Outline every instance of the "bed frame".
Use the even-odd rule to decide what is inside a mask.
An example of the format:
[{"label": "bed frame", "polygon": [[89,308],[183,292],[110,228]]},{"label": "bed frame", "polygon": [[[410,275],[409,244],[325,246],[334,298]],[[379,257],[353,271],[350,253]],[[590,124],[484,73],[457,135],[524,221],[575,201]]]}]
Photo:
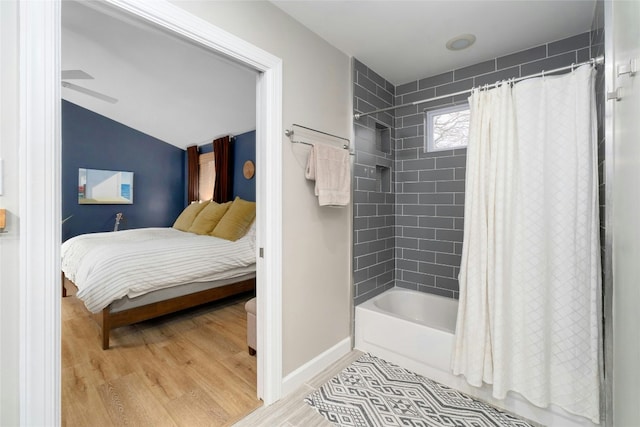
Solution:
[{"label": "bed frame", "polygon": [[[234,283],[197,292],[137,307],[111,313],[111,305],[94,315],[101,328],[103,350],[107,350],[109,346],[110,331],[118,327],[132,324],[208,303],[238,294],[255,290],[256,278],[252,278]],[[67,286],[78,288],[62,272],[62,296],[67,297]]]}]

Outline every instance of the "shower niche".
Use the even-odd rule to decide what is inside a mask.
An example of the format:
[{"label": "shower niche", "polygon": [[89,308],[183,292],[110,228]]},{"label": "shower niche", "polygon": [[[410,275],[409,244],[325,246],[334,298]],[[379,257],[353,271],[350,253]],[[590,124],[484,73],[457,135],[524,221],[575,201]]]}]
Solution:
[{"label": "shower niche", "polygon": [[391,193],[391,171],[390,167],[381,165],[376,165],[375,172],[376,184],[376,188],[379,193]]},{"label": "shower niche", "polygon": [[[375,126],[375,146],[376,150],[387,155],[391,153],[391,132],[390,127],[376,121]],[[376,190],[380,193],[387,193],[391,192],[391,170],[390,165],[385,162],[385,164],[378,163],[375,168]]]},{"label": "shower niche", "polygon": [[387,154],[391,154],[391,145],[390,128],[383,124],[376,122],[375,125],[375,146],[377,150],[383,153]]}]

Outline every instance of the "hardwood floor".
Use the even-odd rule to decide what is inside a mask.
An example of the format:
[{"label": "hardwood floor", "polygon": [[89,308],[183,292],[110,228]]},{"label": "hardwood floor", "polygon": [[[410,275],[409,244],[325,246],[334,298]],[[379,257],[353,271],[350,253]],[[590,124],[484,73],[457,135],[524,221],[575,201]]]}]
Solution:
[{"label": "hardwood floor", "polygon": [[73,296],[62,298],[62,426],[229,426],[262,405],[256,396],[256,357],[248,354],[246,343],[246,316],[243,304],[252,296],[245,294],[184,312],[113,330],[111,334],[111,348],[105,351],[101,349],[99,328],[81,302]]}]

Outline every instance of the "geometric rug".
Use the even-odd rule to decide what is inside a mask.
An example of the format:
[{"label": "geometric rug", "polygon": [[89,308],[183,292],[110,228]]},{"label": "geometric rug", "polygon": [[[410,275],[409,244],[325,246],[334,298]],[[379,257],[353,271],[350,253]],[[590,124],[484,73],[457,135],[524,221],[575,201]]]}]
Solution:
[{"label": "geometric rug", "polygon": [[305,398],[305,402],[312,406],[329,421],[338,426],[370,427],[407,426],[435,426],[458,427],[502,426],[533,427],[529,423],[511,414],[507,413],[446,386],[368,354],[365,354],[318,389]]}]

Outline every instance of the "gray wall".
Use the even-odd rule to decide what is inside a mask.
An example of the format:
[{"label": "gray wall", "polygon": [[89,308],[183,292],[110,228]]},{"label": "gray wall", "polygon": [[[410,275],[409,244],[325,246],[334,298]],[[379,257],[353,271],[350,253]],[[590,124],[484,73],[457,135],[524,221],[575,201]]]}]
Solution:
[{"label": "gray wall", "polygon": [[[356,121],[354,142],[355,158],[353,178],[354,223],[353,228],[354,249],[353,253],[355,305],[362,302],[394,286],[395,255],[394,251],[395,245],[394,227],[395,223],[395,197],[392,181],[394,134],[392,127],[394,122],[393,111],[381,113]],[[361,112],[392,106],[395,92],[394,86],[354,58],[353,76],[354,84],[354,109]],[[376,128],[385,127],[389,129],[388,150],[382,152],[380,144],[376,145]],[[389,173],[389,188],[382,184],[386,173]]]},{"label": "gray wall", "polygon": [[[371,248],[382,246],[374,240],[367,241],[366,248],[356,246],[354,263],[355,303],[358,304],[393,285],[458,299],[458,285],[457,278],[462,250],[466,149],[462,149],[428,153],[423,152],[424,136],[423,113],[425,109],[466,102],[467,94],[415,106],[403,107],[377,117],[377,121],[388,122],[389,116],[393,118],[392,155],[379,156],[393,161],[393,189],[395,193],[394,225],[395,247],[395,283],[373,281],[369,273],[374,264]],[[592,57],[591,46],[592,33],[587,32],[578,35],[433,76],[399,85],[395,89],[394,106],[435,96],[445,95],[507,78],[524,76],[587,60]],[[373,238],[370,219],[379,217],[364,215],[375,211],[371,196],[379,197],[375,191],[362,191],[377,156],[369,152],[375,120],[370,117],[356,121],[356,167],[354,175],[354,240],[360,244],[362,237]],[[356,60],[354,75],[354,106],[356,110],[364,112],[390,105],[379,93],[381,88],[391,92],[390,84]],[[602,42],[594,34],[594,54]],[[386,206],[394,196],[387,194],[384,201]],[[385,237],[385,249],[390,248]],[[386,226],[393,221],[387,218]]]}]

